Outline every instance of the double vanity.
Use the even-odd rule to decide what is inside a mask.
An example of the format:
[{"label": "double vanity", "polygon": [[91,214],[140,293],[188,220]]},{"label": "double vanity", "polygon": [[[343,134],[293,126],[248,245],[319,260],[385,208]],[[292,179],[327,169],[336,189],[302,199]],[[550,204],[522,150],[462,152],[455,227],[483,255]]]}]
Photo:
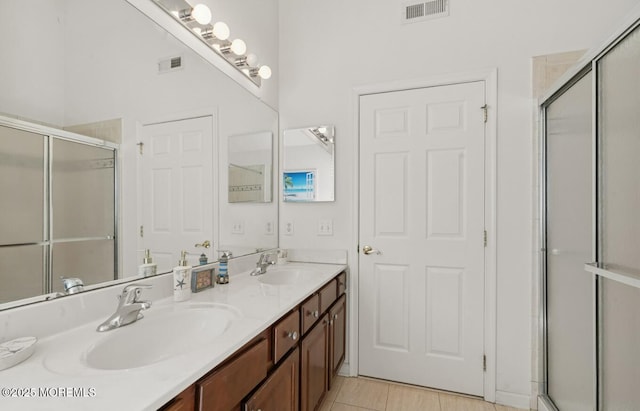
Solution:
[{"label": "double vanity", "polygon": [[[105,332],[97,332],[96,328],[118,304],[111,296],[122,287],[112,287],[110,298],[103,296],[95,297],[112,303],[101,310],[101,316],[76,324],[68,323],[67,330],[40,337],[34,355],[26,361],[0,373],[3,388],[15,389],[14,396],[0,397],[0,409],[97,410],[212,410],[216,411],[245,410],[314,410],[329,388],[345,356],[346,266],[339,264],[291,263],[270,267],[264,275],[251,276],[248,271],[232,275],[230,284],[220,285],[193,295],[189,301],[175,303],[170,295],[172,277],[168,275],[138,281],[154,287],[142,290],[141,299],[152,300],[150,308],[143,311],[144,317],[134,323]],[[98,315],[89,294],[78,297],[74,307],[61,305],[50,308],[63,318],[66,310],[85,309]],[[4,328],[12,319],[6,318]]]}]

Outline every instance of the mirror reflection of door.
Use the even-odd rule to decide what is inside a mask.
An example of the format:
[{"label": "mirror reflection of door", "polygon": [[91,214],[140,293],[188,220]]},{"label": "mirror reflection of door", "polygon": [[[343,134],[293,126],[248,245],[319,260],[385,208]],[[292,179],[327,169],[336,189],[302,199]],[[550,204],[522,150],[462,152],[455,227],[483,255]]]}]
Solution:
[{"label": "mirror reflection of door", "polygon": [[181,250],[187,250],[189,263],[196,265],[200,253],[204,252],[210,260],[217,256],[213,254],[216,245],[209,249],[197,248],[195,245],[207,240],[213,241],[213,181],[212,176],[214,120],[212,116],[145,125],[142,129],[143,152],[142,157],[142,181],[147,182],[142,189],[142,210],[140,236],[139,261],[142,261],[143,250],[150,249],[153,260],[158,264],[157,273],[170,271],[178,262]]}]

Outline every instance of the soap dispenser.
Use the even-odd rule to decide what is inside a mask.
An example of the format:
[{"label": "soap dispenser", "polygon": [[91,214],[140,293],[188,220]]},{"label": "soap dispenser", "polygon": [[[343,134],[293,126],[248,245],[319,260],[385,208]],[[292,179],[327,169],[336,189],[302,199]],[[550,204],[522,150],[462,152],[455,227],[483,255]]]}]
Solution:
[{"label": "soap dispenser", "polygon": [[174,301],[178,302],[190,299],[192,291],[191,290],[191,285],[192,267],[188,265],[186,258],[187,252],[182,250],[181,254],[181,258],[178,263],[178,265],[173,270],[174,294]]},{"label": "soap dispenser", "polygon": [[143,258],[143,262],[139,267],[138,274],[143,277],[153,276],[157,274],[157,264],[153,263],[153,261],[150,254],[150,250],[146,248],[145,253],[145,257]]}]

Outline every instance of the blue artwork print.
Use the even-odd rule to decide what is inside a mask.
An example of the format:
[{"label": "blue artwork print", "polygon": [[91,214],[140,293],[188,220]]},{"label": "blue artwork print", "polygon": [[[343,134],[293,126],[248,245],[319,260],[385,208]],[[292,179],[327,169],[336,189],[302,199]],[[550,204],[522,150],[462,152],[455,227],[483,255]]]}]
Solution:
[{"label": "blue artwork print", "polygon": [[283,173],[283,183],[284,201],[313,201],[315,198],[315,171],[308,170],[306,171],[287,171]]}]

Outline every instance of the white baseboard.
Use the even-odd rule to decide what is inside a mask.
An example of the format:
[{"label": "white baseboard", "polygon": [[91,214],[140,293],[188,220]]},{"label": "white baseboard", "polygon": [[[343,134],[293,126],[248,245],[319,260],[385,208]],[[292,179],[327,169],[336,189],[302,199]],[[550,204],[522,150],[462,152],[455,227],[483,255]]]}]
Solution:
[{"label": "white baseboard", "polygon": [[358,373],[353,373],[351,372],[351,368],[349,363],[345,361],[338,372],[338,375],[348,377],[356,377]]},{"label": "white baseboard", "polygon": [[496,391],[496,404],[504,405],[517,408],[526,409],[528,410],[530,406],[530,396],[521,394],[517,394],[503,391]]},{"label": "white baseboard", "polygon": [[554,409],[550,407],[546,401],[541,397],[539,396],[537,399],[537,401],[538,411],[554,411]]}]

